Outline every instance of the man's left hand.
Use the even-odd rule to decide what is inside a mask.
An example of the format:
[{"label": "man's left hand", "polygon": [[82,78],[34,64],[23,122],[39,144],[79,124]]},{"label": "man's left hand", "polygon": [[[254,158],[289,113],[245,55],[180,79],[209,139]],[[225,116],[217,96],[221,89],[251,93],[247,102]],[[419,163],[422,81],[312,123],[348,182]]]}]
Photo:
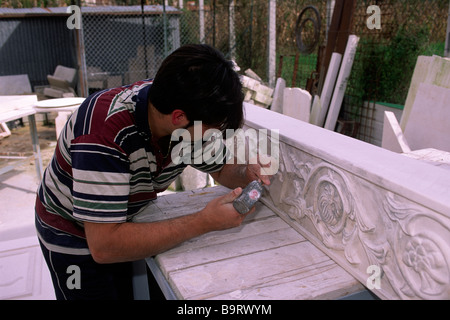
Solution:
[{"label": "man's left hand", "polygon": [[250,160],[245,172],[247,180],[251,181],[255,180],[259,180],[266,185],[270,185],[270,178],[277,172],[274,172],[274,168],[278,169],[278,165],[275,166],[276,159],[272,157],[264,155],[264,156],[261,155],[256,158]]}]

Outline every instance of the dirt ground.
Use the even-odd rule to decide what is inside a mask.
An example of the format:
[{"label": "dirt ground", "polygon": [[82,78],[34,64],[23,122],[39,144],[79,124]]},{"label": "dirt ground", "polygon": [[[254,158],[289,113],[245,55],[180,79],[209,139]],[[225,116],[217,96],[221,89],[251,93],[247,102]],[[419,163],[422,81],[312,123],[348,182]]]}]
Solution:
[{"label": "dirt ground", "polygon": [[[30,158],[24,161],[17,159],[5,159],[1,157],[32,156],[33,154],[33,149],[31,139],[30,131],[28,123],[25,123],[23,127],[21,126],[11,129],[11,135],[0,139],[0,169],[6,166],[16,163],[17,165],[17,169],[26,169],[35,170],[34,158]],[[56,133],[54,124],[44,125],[42,121],[37,121],[37,130],[44,170],[53,155],[56,144]]]}]

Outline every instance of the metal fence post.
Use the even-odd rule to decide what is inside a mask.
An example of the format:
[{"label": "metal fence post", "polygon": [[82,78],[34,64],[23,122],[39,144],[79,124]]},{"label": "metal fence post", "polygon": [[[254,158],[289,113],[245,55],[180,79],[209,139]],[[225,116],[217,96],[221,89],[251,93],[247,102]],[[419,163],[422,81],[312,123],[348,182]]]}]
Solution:
[{"label": "metal fence post", "polygon": [[205,25],[204,6],[204,0],[199,0],[199,33],[200,43],[204,44],[205,42]]},{"label": "metal fence post", "polygon": [[230,59],[234,60],[236,57],[236,45],[235,24],[235,0],[229,0],[229,41]]},{"label": "metal fence post", "polygon": [[81,13],[80,20],[80,29],[76,29],[75,33],[76,35],[77,60],[77,61],[80,72],[79,73],[79,82],[80,86],[78,88],[78,95],[82,97],[87,97],[89,94],[88,82],[86,62],[86,57],[85,46],[84,35],[85,29],[83,23],[83,16]]},{"label": "metal fence post", "polygon": [[268,16],[269,21],[268,22],[268,51],[267,72],[267,79],[270,86],[275,86],[276,76],[276,17],[276,0],[269,0],[268,3],[269,8],[268,12],[269,12]]},{"label": "metal fence post", "polygon": [[450,57],[450,0],[449,2],[449,8],[447,24],[446,40],[445,45],[445,49],[444,56],[446,57]]},{"label": "metal fence post", "polygon": [[163,29],[164,35],[164,55],[165,57],[168,56],[168,44],[167,21],[166,4],[166,0],[164,0],[163,3]]}]

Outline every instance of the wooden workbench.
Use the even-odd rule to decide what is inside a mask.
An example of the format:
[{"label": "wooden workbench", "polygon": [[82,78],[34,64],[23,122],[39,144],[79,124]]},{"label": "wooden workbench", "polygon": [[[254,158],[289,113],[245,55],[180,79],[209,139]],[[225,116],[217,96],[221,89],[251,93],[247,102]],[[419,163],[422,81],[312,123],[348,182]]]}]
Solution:
[{"label": "wooden workbench", "polygon": [[[348,273],[291,227],[272,211],[262,203],[258,203],[256,212],[248,216],[240,227],[223,231],[209,233],[191,240],[155,257],[145,259],[166,297],[171,299],[335,299],[363,291],[364,287]],[[134,222],[157,221],[192,213],[202,209],[209,201],[228,192],[230,190],[221,186],[166,195],[159,198],[147,207],[145,211],[135,217]]]}]

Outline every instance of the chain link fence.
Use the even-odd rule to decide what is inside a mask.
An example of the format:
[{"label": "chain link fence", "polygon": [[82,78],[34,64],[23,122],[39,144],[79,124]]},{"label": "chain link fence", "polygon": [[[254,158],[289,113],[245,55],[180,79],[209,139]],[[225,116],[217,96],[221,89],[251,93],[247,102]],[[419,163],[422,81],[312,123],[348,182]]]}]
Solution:
[{"label": "chain link fence", "polygon": [[109,6],[82,7],[83,35],[85,77],[90,93],[97,90],[131,83],[140,80],[154,77],[159,66],[164,58],[173,50],[180,46],[181,18],[181,12],[175,8],[156,5]]},{"label": "chain link fence", "polygon": [[359,36],[360,40],[354,63],[350,77],[340,117],[344,122],[351,123],[351,132],[343,132],[370,143],[381,145],[382,130],[384,110],[394,111],[400,121],[403,106],[406,100],[412,76],[418,56],[423,55],[436,55],[443,56],[444,52],[449,4],[449,0],[389,0],[377,1],[380,11],[381,29],[368,29],[367,20],[371,14],[367,14],[367,7],[375,3],[368,0],[357,0],[351,32]]},{"label": "chain link fence", "polygon": [[[268,0],[88,0],[80,2],[76,0],[54,1],[50,3],[82,5],[83,41],[77,44],[85,56],[77,61],[85,61],[82,67],[90,93],[97,90],[130,83],[134,81],[153,77],[163,59],[176,48],[186,43],[207,43],[219,49],[230,59],[234,59],[243,71],[250,68],[267,83],[268,57]],[[340,119],[350,125],[351,130],[341,132],[374,144],[373,133],[378,130],[376,105],[382,103],[401,110],[406,98],[415,63],[419,55],[443,55],[444,51],[449,4],[449,0],[357,0],[350,32],[357,35],[360,39],[342,108]],[[277,50],[276,75],[285,79],[288,87],[308,88],[308,84],[319,77],[319,63],[321,52],[326,45],[335,0],[278,0],[276,11],[276,44]],[[308,53],[299,52],[297,20],[303,9],[313,5],[320,18],[320,31],[315,30],[313,22],[302,25],[302,36],[305,42],[318,42]],[[381,10],[381,29],[368,29],[367,24],[367,7],[376,4]],[[2,0],[2,6],[22,6],[41,4],[40,0]]]},{"label": "chain link fence", "polygon": [[[259,9],[268,5],[266,0],[254,0],[250,6],[244,1],[238,5],[231,1],[145,1],[144,7],[139,1],[123,1],[110,2],[106,5],[89,6],[89,3],[83,3],[82,11],[85,64],[89,93],[104,88],[129,83],[137,80],[154,77],[159,65],[168,54],[183,44],[192,43],[204,43],[212,45],[222,51],[227,58],[235,60],[244,69],[255,67],[264,76],[266,67],[265,54],[260,54],[266,41],[258,45],[257,39],[264,33],[265,17],[261,17]],[[253,18],[256,11],[259,19]]]},{"label": "chain link fence", "polygon": [[97,1],[95,6],[91,6],[89,2],[82,3],[82,10],[85,65],[89,93],[104,88],[128,83],[141,79],[153,77],[164,57],[183,44],[192,43],[204,43],[214,46],[223,52],[228,59],[233,59],[244,70],[251,68],[264,79],[267,68],[267,51],[266,47],[267,29],[267,0],[237,1],[239,0],[209,1],[148,1],[132,0],[130,1],[106,1],[103,5]]}]

